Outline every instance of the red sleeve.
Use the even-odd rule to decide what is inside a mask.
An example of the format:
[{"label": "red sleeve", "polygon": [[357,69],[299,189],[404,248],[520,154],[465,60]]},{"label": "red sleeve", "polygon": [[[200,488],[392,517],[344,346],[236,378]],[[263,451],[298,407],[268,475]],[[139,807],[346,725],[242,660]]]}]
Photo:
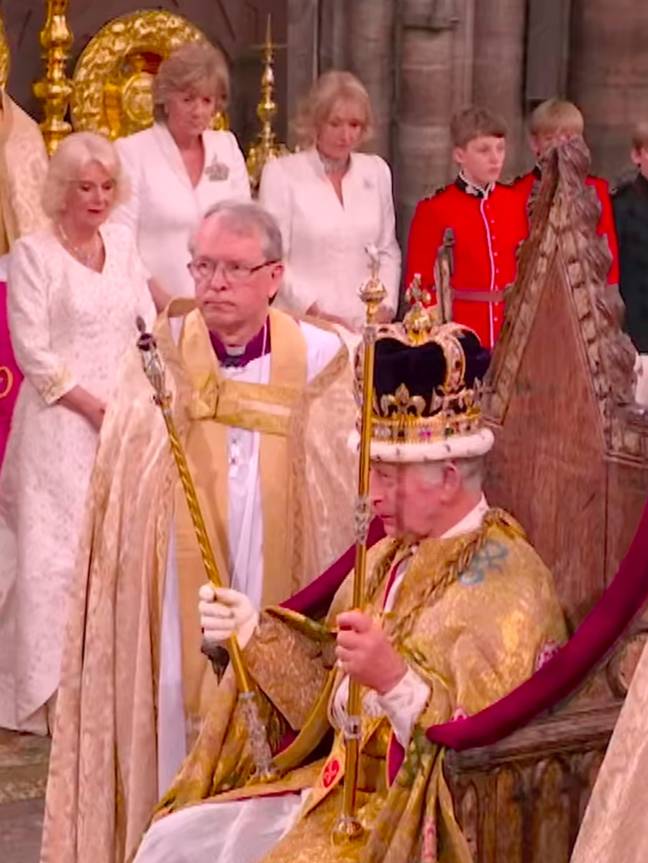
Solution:
[{"label": "red sleeve", "polygon": [[611,200],[609,193],[609,187],[607,181],[600,178],[595,178],[594,184],[601,206],[601,212],[597,228],[597,233],[601,236],[606,236],[612,260],[608,274],[608,284],[615,285],[619,285],[619,262],[618,243],[613,211]]},{"label": "red sleeve", "polygon": [[428,199],[418,203],[409,231],[405,280],[405,291],[408,288],[415,274],[421,274],[421,283],[423,288],[432,288],[434,280],[434,266],[437,252],[443,238],[443,229],[440,221],[436,215],[437,207],[434,201]]}]

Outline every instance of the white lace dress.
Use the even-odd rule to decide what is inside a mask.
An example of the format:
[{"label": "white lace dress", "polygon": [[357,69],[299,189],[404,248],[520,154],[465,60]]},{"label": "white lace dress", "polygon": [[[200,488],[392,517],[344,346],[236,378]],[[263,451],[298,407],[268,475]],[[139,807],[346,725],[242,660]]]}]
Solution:
[{"label": "white lace dress", "polygon": [[47,734],[45,705],[58,687],[68,592],[84,516],[85,501],[97,443],[97,433],[87,420],[57,401],[77,383],[104,402],[109,400],[123,352],[136,338],[135,317],[141,313],[149,325],[154,315],[145,269],[139,258],[131,233],[125,226],[109,224],[101,229],[107,256],[101,274],[86,268],[68,253],[49,230],[22,237],[13,248],[9,262],[8,307],[11,336],[17,360],[25,376],[13,414],[11,431],[0,478],[0,727]]}]

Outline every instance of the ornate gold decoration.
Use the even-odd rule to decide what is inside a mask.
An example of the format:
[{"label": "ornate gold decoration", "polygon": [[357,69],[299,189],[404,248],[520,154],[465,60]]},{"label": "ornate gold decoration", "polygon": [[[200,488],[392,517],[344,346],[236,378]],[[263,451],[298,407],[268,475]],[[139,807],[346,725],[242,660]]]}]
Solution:
[{"label": "ornate gold decoration", "polygon": [[433,301],[429,290],[421,288],[421,274],[415,274],[406,292],[406,299],[410,307],[403,320],[403,325],[408,342],[413,345],[418,345],[426,343],[431,339],[433,331],[437,328],[440,322],[439,318],[438,307],[429,305]]},{"label": "ornate gold decoration", "polygon": [[[429,393],[411,395],[406,385],[400,384],[393,393],[383,394],[379,401],[374,389],[373,403],[372,438],[375,442],[397,444],[424,444],[445,440],[451,436],[475,433],[482,428],[481,402],[484,385],[476,379],[471,387],[466,384],[466,357],[459,337],[466,329],[455,323],[438,324],[438,307],[425,308],[417,299],[406,315],[402,324],[383,325],[377,329],[376,341],[385,339],[399,342],[410,347],[419,347],[425,344],[436,344],[443,353],[446,370],[443,384],[430,388]],[[355,369],[355,392],[359,402],[364,379],[362,355],[357,353]],[[418,281],[415,277],[409,291],[411,296],[417,291]]]},{"label": "ornate gold decoration", "polygon": [[[111,20],[93,37],[79,57],[73,76],[74,88],[71,103],[72,122],[75,130],[88,130],[100,132],[113,139],[139,131],[151,125],[153,121],[152,83],[160,63],[182,44],[193,41],[207,41],[206,36],[194,25],[180,15],[158,10],[146,10],[128,14]],[[227,128],[227,120],[224,114],[217,114],[213,128]]]},{"label": "ornate gold decoration", "polygon": [[1,13],[0,14],[0,89],[4,88],[8,80],[10,65],[10,51],[5,29]]},{"label": "ornate gold decoration", "polygon": [[40,125],[47,150],[50,155],[54,152],[59,143],[71,130],[70,124],[64,119],[67,111],[68,103],[72,90],[72,84],[66,73],[66,67],[73,39],[73,35],[68,26],[66,18],[67,0],[48,0],[46,21],[40,33],[40,43],[43,50],[43,58],[45,65],[45,73],[42,79],[35,83],[33,89],[35,95],[43,104],[44,120]]},{"label": "ornate gold decoration", "polygon": [[400,419],[415,418],[421,418],[425,409],[425,399],[420,396],[411,397],[408,389],[404,384],[400,384],[394,395],[382,395],[380,402],[380,410],[383,415],[388,416],[392,415]]},{"label": "ornate gold decoration", "polygon": [[266,38],[263,47],[264,66],[261,81],[261,98],[257,106],[257,115],[261,124],[261,130],[255,142],[249,148],[246,161],[248,172],[253,190],[257,190],[259,186],[263,167],[268,160],[288,153],[289,151],[285,144],[277,142],[272,124],[277,112],[277,105],[274,99],[274,51],[278,46],[272,42],[271,31],[271,16],[267,15]]}]

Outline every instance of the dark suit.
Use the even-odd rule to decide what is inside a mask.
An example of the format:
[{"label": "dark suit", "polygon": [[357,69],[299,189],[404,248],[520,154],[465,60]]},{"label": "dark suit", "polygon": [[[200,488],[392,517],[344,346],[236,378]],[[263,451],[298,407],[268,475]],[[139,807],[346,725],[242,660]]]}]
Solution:
[{"label": "dark suit", "polygon": [[618,237],[620,262],[620,290],[626,307],[625,328],[640,353],[648,353],[648,180],[639,174],[636,179],[619,187],[613,195],[613,205]]}]

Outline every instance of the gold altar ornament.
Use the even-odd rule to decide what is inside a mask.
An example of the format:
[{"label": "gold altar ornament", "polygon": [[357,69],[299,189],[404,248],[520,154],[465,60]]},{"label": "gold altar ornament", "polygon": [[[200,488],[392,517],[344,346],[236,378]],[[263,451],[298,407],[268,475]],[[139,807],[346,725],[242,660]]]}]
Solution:
[{"label": "gold altar ornament", "polygon": [[[184,43],[195,41],[208,41],[204,33],[182,16],[161,10],[140,10],[111,20],[97,32],[80,55],[73,74],[74,85],[71,103],[71,118],[75,130],[88,130],[102,133],[113,140],[139,131],[150,126],[153,120],[152,82],[161,62]],[[220,113],[215,117],[214,128],[228,128],[225,114]]]},{"label": "gold altar ornament", "polygon": [[277,141],[273,128],[273,124],[278,108],[274,98],[275,77],[274,72],[274,51],[278,46],[272,42],[271,27],[271,15],[267,16],[265,43],[262,47],[264,64],[261,79],[261,96],[256,112],[261,125],[261,129],[254,143],[249,147],[246,162],[252,188],[254,191],[258,190],[264,165],[268,160],[289,153],[287,146]]},{"label": "gold altar ornament", "polygon": [[68,0],[48,0],[46,20],[40,34],[40,43],[42,48],[45,71],[43,78],[35,83],[33,89],[34,94],[43,104],[44,119],[40,125],[47,150],[50,155],[54,152],[59,142],[72,130],[65,118],[72,89],[72,83],[65,72],[73,40],[73,35],[68,26],[66,16]]},{"label": "gold altar ornament", "polygon": [[10,51],[3,20],[1,12],[0,13],[0,89],[3,89],[6,85],[8,80],[10,65]]}]

